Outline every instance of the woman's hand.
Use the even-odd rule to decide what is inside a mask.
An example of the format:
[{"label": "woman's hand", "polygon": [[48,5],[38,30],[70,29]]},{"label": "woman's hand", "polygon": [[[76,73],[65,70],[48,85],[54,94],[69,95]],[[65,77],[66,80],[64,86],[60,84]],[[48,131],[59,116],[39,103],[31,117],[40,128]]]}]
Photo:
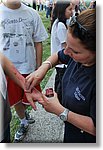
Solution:
[{"label": "woman's hand", "polygon": [[48,69],[49,68],[45,68],[48,67],[46,65],[42,65],[42,66],[38,68],[39,69],[35,71],[26,77],[25,81],[25,85],[26,89],[27,90],[31,91],[34,87],[40,83],[44,77]]},{"label": "woman's hand", "polygon": [[50,69],[59,63],[58,60],[58,54],[56,53],[51,56],[44,62],[42,64],[38,69],[26,77],[26,90],[32,90],[32,88],[39,84],[45,76],[48,70]]},{"label": "woman's hand", "polygon": [[40,77],[37,71],[36,71],[27,76],[25,82],[26,90],[27,90],[31,91],[33,88],[34,87],[41,82],[42,79],[41,76]]},{"label": "woman's hand", "polygon": [[37,101],[41,104],[42,104],[46,111],[51,112],[49,113],[53,113],[57,115],[58,115],[65,110],[64,109],[64,108],[60,103],[57,97],[57,95],[54,91],[54,97],[47,98],[44,94],[43,97],[43,99],[39,101]]}]

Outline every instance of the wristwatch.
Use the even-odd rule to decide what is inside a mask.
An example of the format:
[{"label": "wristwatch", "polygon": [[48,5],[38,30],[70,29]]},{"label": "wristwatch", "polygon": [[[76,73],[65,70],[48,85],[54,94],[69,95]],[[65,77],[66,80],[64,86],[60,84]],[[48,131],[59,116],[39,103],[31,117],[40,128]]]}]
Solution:
[{"label": "wristwatch", "polygon": [[66,109],[65,107],[65,109],[59,116],[60,119],[64,121],[67,121],[67,117],[69,112],[69,109]]}]

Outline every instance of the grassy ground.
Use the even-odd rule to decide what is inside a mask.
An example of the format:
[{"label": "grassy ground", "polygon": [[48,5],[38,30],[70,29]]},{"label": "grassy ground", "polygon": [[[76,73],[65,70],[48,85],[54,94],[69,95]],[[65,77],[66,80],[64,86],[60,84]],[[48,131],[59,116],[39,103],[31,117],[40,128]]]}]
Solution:
[{"label": "grassy ground", "polygon": [[[13,142],[14,137],[15,133],[17,130],[19,126],[19,122],[20,123],[17,115],[16,114],[15,110],[14,109],[14,108],[11,109],[12,113],[11,128],[11,142]],[[50,55],[50,34],[49,35],[48,33],[49,37],[44,43],[43,41],[43,61],[45,61]],[[40,14],[40,15],[46,29],[47,31],[47,29],[50,25],[50,20],[45,17],[45,12],[43,11],[38,13]],[[46,75],[42,82],[41,83],[41,87],[43,90],[48,80],[52,73],[53,69],[51,69]],[[28,110],[31,110],[31,107],[28,107]]]}]

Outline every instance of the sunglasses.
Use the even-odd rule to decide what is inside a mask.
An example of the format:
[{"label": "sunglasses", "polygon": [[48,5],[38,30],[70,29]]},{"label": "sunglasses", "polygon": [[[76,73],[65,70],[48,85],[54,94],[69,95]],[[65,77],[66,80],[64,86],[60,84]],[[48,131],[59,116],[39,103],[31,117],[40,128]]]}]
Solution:
[{"label": "sunglasses", "polygon": [[79,40],[85,41],[86,40],[87,41],[89,37],[89,33],[87,29],[80,24],[77,19],[77,16],[73,16],[71,19],[69,26],[72,27],[75,25],[75,30],[74,28],[73,34],[77,37],[81,39]]}]

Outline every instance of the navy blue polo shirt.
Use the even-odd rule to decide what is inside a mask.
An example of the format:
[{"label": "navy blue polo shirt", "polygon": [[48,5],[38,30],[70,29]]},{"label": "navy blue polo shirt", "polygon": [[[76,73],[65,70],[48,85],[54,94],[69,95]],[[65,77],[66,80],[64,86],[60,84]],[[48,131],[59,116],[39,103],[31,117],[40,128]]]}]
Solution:
[{"label": "navy blue polo shirt", "polygon": [[[65,73],[62,80],[62,102],[63,106],[74,112],[82,115],[89,116],[93,119],[94,124],[96,127],[96,65],[94,65],[90,67],[86,67],[81,64],[76,62],[71,58],[63,53],[63,51],[61,51],[57,53],[60,61],[67,64],[68,65]],[[65,129],[64,142],[70,143],[68,142],[75,143],[89,143],[96,142],[96,140],[95,136],[93,136],[85,132],[74,126],[68,122],[65,122]]]}]

